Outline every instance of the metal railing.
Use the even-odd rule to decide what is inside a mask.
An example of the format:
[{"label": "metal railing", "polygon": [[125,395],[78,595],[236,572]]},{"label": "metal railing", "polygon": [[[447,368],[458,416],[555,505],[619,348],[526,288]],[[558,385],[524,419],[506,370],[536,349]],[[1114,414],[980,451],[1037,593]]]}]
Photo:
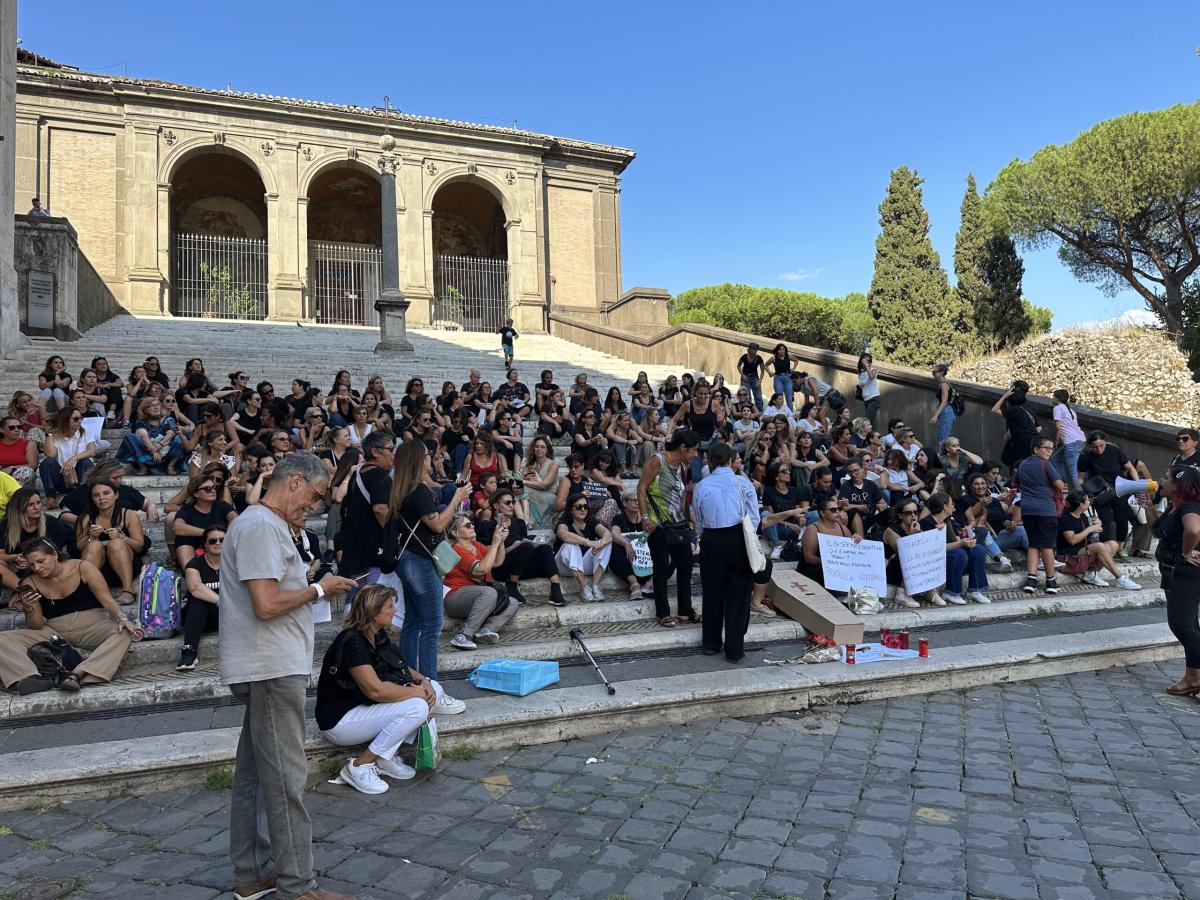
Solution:
[{"label": "metal railing", "polygon": [[499,329],[510,314],[509,281],[509,267],[506,259],[481,258],[441,255],[435,257],[435,294],[431,304],[431,321],[434,327],[453,328],[471,331],[493,332]]},{"label": "metal railing", "polygon": [[171,310],[175,315],[218,318],[266,319],[268,309],[267,240],[176,232],[172,237],[171,268]]},{"label": "metal railing", "polygon": [[378,326],[378,313],[374,306],[381,292],[382,249],[370,245],[309,241],[309,282],[310,312],[319,323]]}]

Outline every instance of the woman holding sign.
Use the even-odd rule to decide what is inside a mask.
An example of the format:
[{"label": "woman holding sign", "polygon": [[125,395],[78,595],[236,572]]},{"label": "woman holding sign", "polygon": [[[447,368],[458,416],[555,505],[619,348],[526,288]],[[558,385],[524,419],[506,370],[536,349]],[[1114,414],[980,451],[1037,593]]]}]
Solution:
[{"label": "woman holding sign", "polygon": [[898,543],[900,538],[921,532],[919,520],[919,507],[915,501],[907,498],[893,506],[891,522],[884,532],[883,541],[885,547],[886,577],[889,586],[894,586],[895,590],[893,599],[895,603],[911,609],[920,607],[920,603],[905,592],[899,556]]},{"label": "woman holding sign", "polygon": [[861,536],[853,533],[847,526],[847,514],[842,509],[837,496],[828,496],[820,501],[817,512],[819,517],[815,523],[805,529],[802,539],[802,558],[797,570],[805,576],[824,586],[823,568],[820,557],[820,548],[818,534],[822,534],[853,539],[856,543],[862,540]]},{"label": "woman holding sign", "polygon": [[968,597],[979,604],[991,604],[985,592],[988,586],[986,570],[987,552],[985,545],[977,543],[974,531],[968,528],[960,529],[953,520],[954,507],[948,494],[936,491],[926,502],[930,515],[919,522],[924,530],[945,528],[946,542],[946,564],[947,578],[946,587],[941,604],[934,600],[935,605],[942,605],[947,602],[956,605],[963,605],[967,602],[961,595],[964,572],[968,578]]}]

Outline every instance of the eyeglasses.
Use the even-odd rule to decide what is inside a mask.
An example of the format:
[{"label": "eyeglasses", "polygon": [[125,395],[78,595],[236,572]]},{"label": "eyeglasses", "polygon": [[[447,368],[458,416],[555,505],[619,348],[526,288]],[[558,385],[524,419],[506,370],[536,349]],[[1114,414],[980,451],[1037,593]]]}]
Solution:
[{"label": "eyeglasses", "polygon": [[197,491],[215,491],[216,489],[215,484],[210,483],[208,484],[204,484],[197,487]]},{"label": "eyeglasses", "polygon": [[211,538],[206,540],[206,544],[211,545],[220,545],[224,543],[224,538]]},{"label": "eyeglasses", "polygon": [[573,510],[588,510],[588,504],[584,503],[582,504],[577,504],[572,507]]},{"label": "eyeglasses", "polygon": [[244,375],[241,375],[237,377],[238,382],[239,381],[247,381],[248,377]]}]

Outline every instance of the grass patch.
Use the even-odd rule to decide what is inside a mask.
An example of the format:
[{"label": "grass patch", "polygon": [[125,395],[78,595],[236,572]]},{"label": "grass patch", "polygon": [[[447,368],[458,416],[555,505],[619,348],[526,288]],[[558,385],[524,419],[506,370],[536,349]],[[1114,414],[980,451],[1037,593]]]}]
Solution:
[{"label": "grass patch", "polygon": [[510,752],[517,753],[527,749],[527,745],[519,742],[515,742],[507,748]]},{"label": "grass patch", "polygon": [[28,808],[40,815],[52,811],[56,810],[61,806],[58,800],[50,800],[48,801],[41,801],[33,804]]},{"label": "grass patch", "polygon": [[31,849],[39,850],[52,848],[54,846],[51,840],[47,839],[37,839],[30,842],[28,846]]},{"label": "grass patch", "polygon": [[1059,602],[1033,609],[1026,618],[1037,619],[1052,618],[1061,615],[1063,611],[1063,605]]},{"label": "grass patch", "polygon": [[231,790],[233,783],[233,770],[226,768],[222,768],[210,772],[207,776],[205,782],[205,790],[216,791]]},{"label": "grass patch", "polygon": [[154,878],[146,879],[143,883],[149,886],[164,887],[168,884],[166,882],[160,879]]},{"label": "grass patch", "polygon": [[322,773],[331,777],[335,777],[339,775],[345,763],[339,758],[334,759],[325,759],[320,762],[319,768]]},{"label": "grass patch", "polygon": [[476,758],[481,751],[480,747],[476,744],[472,743],[464,743],[444,751],[442,755],[445,760],[470,761]]},{"label": "grass patch", "polygon": [[0,837],[4,836],[8,836],[12,834],[11,828],[7,826],[0,826]]}]

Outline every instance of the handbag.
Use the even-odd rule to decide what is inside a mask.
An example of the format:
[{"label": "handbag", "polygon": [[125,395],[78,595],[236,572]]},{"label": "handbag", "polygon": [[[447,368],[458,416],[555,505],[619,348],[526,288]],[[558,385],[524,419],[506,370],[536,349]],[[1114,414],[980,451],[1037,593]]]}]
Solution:
[{"label": "handbag", "polygon": [[1056,560],[1065,564],[1061,571],[1065,574],[1075,576],[1080,576],[1086,573],[1090,569],[1091,563],[1089,556],[1085,553],[1077,554],[1056,554]]},{"label": "handbag", "polygon": [[757,531],[746,510],[745,495],[739,483],[738,485],[741,513],[740,521],[748,560],[751,571],[756,574],[762,572],[766,567],[766,558],[757,535]]},{"label": "handbag", "polygon": [[[665,543],[669,546],[682,546],[695,544],[692,530],[686,521],[665,521],[655,526],[655,530],[663,533]],[[652,508],[656,509],[661,515],[661,511],[653,498],[648,495],[648,500]]]},{"label": "handbag", "polygon": [[444,539],[435,544],[431,550],[416,534],[416,525],[410,525],[405,521],[405,525],[409,527],[410,533],[400,550],[400,555],[404,552],[412,539],[416,538],[417,542],[431,557],[439,576],[443,578],[459,564],[461,558],[449,541]]}]

